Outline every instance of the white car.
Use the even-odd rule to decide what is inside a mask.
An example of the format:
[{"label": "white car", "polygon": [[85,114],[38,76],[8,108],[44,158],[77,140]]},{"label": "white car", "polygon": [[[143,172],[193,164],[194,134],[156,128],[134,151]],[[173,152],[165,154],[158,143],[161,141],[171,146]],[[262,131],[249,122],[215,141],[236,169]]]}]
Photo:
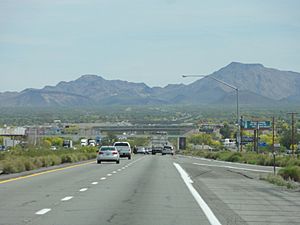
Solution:
[{"label": "white car", "polygon": [[97,156],[97,163],[99,164],[104,161],[115,161],[118,165],[120,161],[120,156],[118,151],[117,151],[116,147],[112,146],[102,146],[99,150]]},{"label": "white car", "polygon": [[118,151],[120,155],[120,157],[127,157],[130,161],[132,152],[131,149],[130,144],[127,142],[115,142],[114,145]]},{"label": "white car", "polygon": [[137,154],[146,154],[146,149],[143,147],[138,147],[137,150]]},{"label": "white car", "polygon": [[163,155],[169,154],[174,155],[174,151],[172,146],[169,146],[167,145],[163,147],[162,154]]}]

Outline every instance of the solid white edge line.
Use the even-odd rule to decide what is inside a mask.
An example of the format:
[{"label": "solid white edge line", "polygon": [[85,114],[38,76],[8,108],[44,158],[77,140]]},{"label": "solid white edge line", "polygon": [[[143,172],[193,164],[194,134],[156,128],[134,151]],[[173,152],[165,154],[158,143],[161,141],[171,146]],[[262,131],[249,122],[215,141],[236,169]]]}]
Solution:
[{"label": "solid white edge line", "polygon": [[72,199],[74,197],[72,196],[67,196],[64,198],[60,200],[63,201],[67,201]]},{"label": "solid white edge line", "polygon": [[[182,157],[186,158],[190,158],[200,160],[212,162],[215,162],[219,164],[227,164],[238,165],[243,166],[256,167],[260,167],[265,168],[270,166],[267,166],[257,165],[244,163],[232,162],[225,161],[210,159],[208,159],[200,157],[184,156],[182,154]],[[282,167],[276,167],[276,169],[280,169]]]},{"label": "solid white edge line", "polygon": [[197,163],[193,163],[194,165],[203,166],[214,167],[221,168],[225,168],[239,170],[249,171],[256,172],[270,173],[273,171],[269,171],[263,170],[253,169],[247,168],[237,167],[222,165],[213,165],[207,164]]},{"label": "solid white edge line", "polygon": [[88,190],[88,188],[83,188],[78,191],[83,192],[84,192]]},{"label": "solid white edge line", "polygon": [[52,210],[49,208],[45,208],[43,209],[42,209],[36,212],[35,214],[38,215],[43,215],[49,212],[50,211]]},{"label": "solid white edge line", "polygon": [[174,162],[173,164],[181,176],[181,177],[191,193],[202,210],[209,221],[211,225],[222,225],[212,211],[193,186],[192,184],[193,182],[185,170],[178,164]]}]

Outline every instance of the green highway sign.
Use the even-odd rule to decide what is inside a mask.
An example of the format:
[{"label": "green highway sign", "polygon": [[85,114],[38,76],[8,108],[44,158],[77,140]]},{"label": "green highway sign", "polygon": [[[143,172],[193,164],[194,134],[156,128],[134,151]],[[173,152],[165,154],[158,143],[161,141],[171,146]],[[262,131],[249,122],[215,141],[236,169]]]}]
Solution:
[{"label": "green highway sign", "polygon": [[260,122],[252,121],[243,121],[242,125],[243,129],[258,129],[256,128],[263,129],[270,129],[272,124],[271,125],[271,121],[258,121]]}]

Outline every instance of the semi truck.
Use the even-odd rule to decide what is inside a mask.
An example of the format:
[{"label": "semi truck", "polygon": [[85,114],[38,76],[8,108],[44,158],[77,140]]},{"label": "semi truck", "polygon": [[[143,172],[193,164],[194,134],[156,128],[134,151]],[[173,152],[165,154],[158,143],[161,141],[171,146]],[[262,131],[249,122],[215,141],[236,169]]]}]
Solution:
[{"label": "semi truck", "polygon": [[157,153],[162,153],[164,146],[168,144],[168,137],[167,132],[156,132],[152,137],[151,141],[152,149],[152,155],[155,155]]}]

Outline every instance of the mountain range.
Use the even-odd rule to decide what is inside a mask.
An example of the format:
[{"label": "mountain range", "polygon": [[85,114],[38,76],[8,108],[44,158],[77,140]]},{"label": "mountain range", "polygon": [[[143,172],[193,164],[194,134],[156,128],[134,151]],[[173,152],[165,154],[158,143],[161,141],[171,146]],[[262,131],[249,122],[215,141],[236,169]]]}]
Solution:
[{"label": "mountain range", "polygon": [[188,85],[180,84],[171,84],[164,87],[150,87],[143,83],[139,83],[117,80],[107,80],[100,76],[94,75],[84,75],[76,80],[67,82],[63,81],[54,86],[46,86],[41,89],[26,89],[20,92],[6,92],[0,93],[0,102],[1,106],[13,107],[22,106],[26,106],[30,107],[35,106],[41,107],[52,106],[66,106],[70,107],[112,105],[148,105],[171,104],[235,104],[236,94],[234,90],[221,83],[209,78],[212,77],[218,79],[238,88],[239,90],[240,104],[249,105],[274,105],[290,103],[293,104],[300,104],[300,73],[288,71],[283,71],[265,67],[261,64],[246,64],[233,62],[228,65],[213,73]]}]

